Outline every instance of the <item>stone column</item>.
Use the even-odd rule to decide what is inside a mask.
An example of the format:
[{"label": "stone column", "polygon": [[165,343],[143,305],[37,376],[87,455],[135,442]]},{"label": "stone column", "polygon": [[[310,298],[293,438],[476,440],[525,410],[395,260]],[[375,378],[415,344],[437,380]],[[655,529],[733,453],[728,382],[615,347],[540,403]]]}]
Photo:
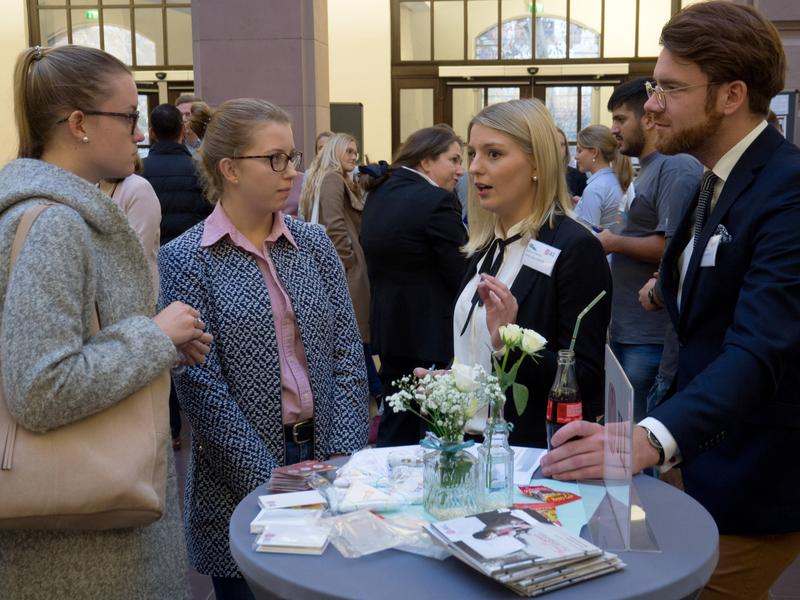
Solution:
[{"label": "stone column", "polygon": [[330,128],[328,58],[327,0],[193,0],[192,6],[193,54],[196,93],[211,105],[236,97],[259,97],[276,103],[291,114],[296,147],[304,152],[305,167],[314,155],[314,142],[317,132]]}]

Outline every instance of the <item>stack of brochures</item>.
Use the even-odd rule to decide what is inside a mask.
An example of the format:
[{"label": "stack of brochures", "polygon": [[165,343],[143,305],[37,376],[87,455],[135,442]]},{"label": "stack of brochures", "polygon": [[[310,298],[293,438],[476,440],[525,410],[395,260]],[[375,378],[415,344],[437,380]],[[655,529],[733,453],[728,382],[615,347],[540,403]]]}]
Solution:
[{"label": "stack of brochures", "polygon": [[550,522],[534,510],[522,509],[500,509],[479,514],[430,524],[426,528],[433,537],[445,545],[455,557],[477,570],[505,585],[522,596],[535,596],[622,569],[625,565],[614,555],[603,551],[585,540]]},{"label": "stack of brochures", "polygon": [[323,525],[320,519],[324,509],[325,499],[318,491],[311,491],[258,496],[258,500],[261,510],[250,525],[250,532],[258,535],[252,548],[259,552],[272,552],[302,554],[323,554],[328,544],[329,526]]},{"label": "stack of brochures", "polygon": [[311,460],[307,460],[296,464],[273,468],[269,482],[269,486],[273,492],[287,492],[307,490],[312,488],[311,483],[314,477],[320,476],[336,469],[336,467],[332,465]]}]

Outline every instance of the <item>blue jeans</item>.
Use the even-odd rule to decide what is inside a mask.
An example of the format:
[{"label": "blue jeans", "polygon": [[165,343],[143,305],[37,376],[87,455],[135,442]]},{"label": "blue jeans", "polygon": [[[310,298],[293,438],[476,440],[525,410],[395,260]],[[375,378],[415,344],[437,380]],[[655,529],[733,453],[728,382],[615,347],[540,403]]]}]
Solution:
[{"label": "blue jeans", "polygon": [[288,465],[295,464],[306,460],[310,460],[314,458],[313,453],[314,448],[313,441],[314,440],[298,444],[291,440],[287,440],[285,449],[286,453],[286,459],[285,464]]},{"label": "blue jeans", "polygon": [[658,373],[663,346],[662,344],[624,344],[612,342],[611,347],[634,389],[634,416],[635,422],[641,421],[647,414],[647,400],[648,394]]}]

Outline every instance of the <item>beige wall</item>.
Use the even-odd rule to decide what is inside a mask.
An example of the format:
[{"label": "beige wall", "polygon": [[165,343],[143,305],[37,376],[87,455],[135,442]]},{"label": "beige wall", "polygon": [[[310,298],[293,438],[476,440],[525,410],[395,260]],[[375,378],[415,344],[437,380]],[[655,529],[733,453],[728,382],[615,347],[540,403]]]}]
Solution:
[{"label": "beige wall", "polygon": [[365,0],[359,3],[357,12],[352,0],[328,0],[328,23],[330,102],[361,102],[364,106],[364,147],[361,151],[362,155],[367,154],[371,161],[391,159],[390,5],[389,0]]},{"label": "beige wall", "polygon": [[17,141],[14,123],[13,106],[13,74],[14,64],[17,56],[27,45],[27,30],[26,9],[24,0],[1,0],[0,5],[0,164],[3,164],[16,155]]}]

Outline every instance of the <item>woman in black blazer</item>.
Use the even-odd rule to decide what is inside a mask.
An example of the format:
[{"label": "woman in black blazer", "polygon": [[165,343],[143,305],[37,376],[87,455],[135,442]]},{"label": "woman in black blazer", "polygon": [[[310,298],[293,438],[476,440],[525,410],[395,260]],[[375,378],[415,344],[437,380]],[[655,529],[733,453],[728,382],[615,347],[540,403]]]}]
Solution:
[{"label": "woman in black blazer", "polygon": [[[518,373],[517,381],[529,387],[529,402],[523,415],[518,415],[510,395],[506,405],[506,418],[515,424],[511,438],[512,444],[546,447],[545,416],[547,395],[555,376],[558,350],[568,348],[577,316],[602,289],[608,294],[583,320],[575,348],[578,384],[582,394],[584,419],[591,420],[603,413],[604,347],[610,316],[611,277],[603,249],[591,232],[573,220],[559,145],[559,136],[548,110],[538,100],[526,99],[492,105],[482,110],[469,124],[470,177],[468,267],[454,311],[454,358],[461,363],[491,365],[491,352],[502,349],[498,328],[511,322],[537,331],[549,341],[537,364],[526,357]],[[481,432],[486,416],[468,422],[468,431]]]},{"label": "woman in black blazer", "polygon": [[[360,179],[368,194],[362,218],[361,241],[366,259],[371,291],[370,314],[371,347],[380,357],[382,382],[386,396],[397,391],[390,383],[421,365],[443,367],[450,363],[453,353],[452,323],[453,307],[467,261],[459,249],[466,243],[466,232],[461,220],[461,207],[453,190],[458,179],[464,173],[461,167],[463,144],[448,126],[435,126],[419,130],[411,135],[399,150],[392,165],[362,169]],[[398,413],[385,409],[378,433],[378,446],[388,446],[418,443],[424,432],[420,419],[409,412]]]}]

